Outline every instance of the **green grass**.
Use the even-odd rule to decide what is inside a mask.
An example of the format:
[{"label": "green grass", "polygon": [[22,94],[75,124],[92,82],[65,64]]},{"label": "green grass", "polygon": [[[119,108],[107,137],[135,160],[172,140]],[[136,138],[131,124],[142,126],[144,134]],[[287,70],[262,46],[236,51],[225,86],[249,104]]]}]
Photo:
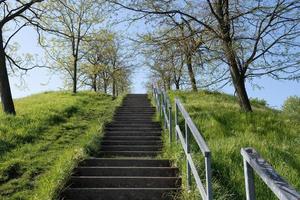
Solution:
[{"label": "green grass", "polygon": [[[237,103],[233,96],[218,93],[206,92],[202,91],[197,93],[191,92],[170,92],[170,98],[174,103],[174,97],[178,97],[182,102],[196,125],[202,133],[212,153],[213,183],[214,199],[225,199],[236,200],[245,199],[243,167],[242,157],[239,150],[243,147],[253,147],[268,161],[269,161],[276,170],[280,174],[299,191],[300,187],[300,123],[299,118],[294,118],[283,113],[266,107],[263,102],[256,100],[253,102],[254,108],[254,113],[245,113],[241,112]],[[164,140],[166,144],[163,150],[163,157],[174,159],[174,164],[180,168],[182,172],[184,185],[186,182],[184,155],[180,146],[175,144],[169,145],[167,143],[168,138],[165,135]],[[256,192],[258,200],[277,199],[274,195],[256,175]],[[193,157],[201,175],[203,179],[203,159],[197,146],[192,140],[192,147]],[[184,191],[182,199],[186,199],[193,200],[200,196],[194,186],[190,192]]]},{"label": "green grass", "polygon": [[78,162],[99,149],[99,141],[101,138],[103,125],[110,121],[113,115],[115,109],[120,103],[121,98],[114,100],[108,95],[86,92],[82,92],[75,95],[64,92],[51,92],[30,96],[16,101],[17,116],[7,116],[0,112],[0,199],[16,199],[20,200],[27,199],[46,200],[55,199],[71,172],[73,168]]}]

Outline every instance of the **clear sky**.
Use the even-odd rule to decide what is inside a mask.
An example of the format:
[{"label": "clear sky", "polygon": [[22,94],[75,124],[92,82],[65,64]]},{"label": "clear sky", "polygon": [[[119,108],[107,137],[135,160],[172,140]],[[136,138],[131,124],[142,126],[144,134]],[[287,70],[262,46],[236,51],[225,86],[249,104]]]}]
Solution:
[{"label": "clear sky", "polygon": [[[27,73],[29,74],[24,77],[25,85],[20,86],[21,82],[19,77],[11,77],[10,80],[12,89],[13,97],[18,98],[26,96],[31,94],[38,93],[44,91],[61,90],[63,87],[62,77],[60,77],[56,74],[54,75],[45,69],[35,69]],[[293,81],[276,81],[269,78],[263,78],[255,80],[255,82],[264,87],[260,89],[253,88],[248,84],[247,88],[250,98],[256,98],[265,99],[271,107],[280,108],[282,104],[287,97],[292,95],[296,95],[300,96],[300,83]],[[37,43],[37,37],[36,33],[28,28],[26,28],[19,33],[14,39],[14,41],[19,43],[21,53],[29,53],[42,55],[42,50]],[[147,69],[142,66],[136,70],[132,79],[133,84],[132,87],[132,93],[145,93],[144,83],[146,82],[147,74]],[[142,24],[137,24],[136,27],[132,27],[123,31],[127,31],[129,35],[141,29]],[[233,94],[233,87],[227,87],[223,89],[223,91],[230,94]]]}]

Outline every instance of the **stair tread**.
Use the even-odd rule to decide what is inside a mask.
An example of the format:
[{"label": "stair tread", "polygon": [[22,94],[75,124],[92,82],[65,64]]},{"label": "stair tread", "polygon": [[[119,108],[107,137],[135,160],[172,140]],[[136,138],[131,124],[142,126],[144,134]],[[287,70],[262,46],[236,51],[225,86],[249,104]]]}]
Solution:
[{"label": "stair tread", "polygon": [[107,187],[109,188],[68,188],[68,190],[90,190],[88,189],[97,190],[162,190],[171,189],[178,190],[179,188],[175,187],[169,188],[171,187],[161,188],[162,187],[156,188],[148,188],[142,187],[138,188],[140,187],[134,188],[122,188],[124,187],[117,188],[113,188]]},{"label": "stair tread", "polygon": [[176,167],[146,167],[148,166],[142,167],[137,167],[131,166],[133,167],[129,166],[125,167],[123,166],[117,167],[119,166],[98,166],[100,167],[96,166],[80,166],[76,168],[86,169],[85,168],[87,169],[94,168],[100,168],[100,169],[104,168],[119,169],[179,169]]},{"label": "stair tread", "polygon": [[180,179],[182,178],[177,176],[171,177],[164,177],[158,176],[160,177],[154,176],[156,177],[140,176],[71,176],[72,180],[73,178],[76,179],[84,178],[89,179]]}]

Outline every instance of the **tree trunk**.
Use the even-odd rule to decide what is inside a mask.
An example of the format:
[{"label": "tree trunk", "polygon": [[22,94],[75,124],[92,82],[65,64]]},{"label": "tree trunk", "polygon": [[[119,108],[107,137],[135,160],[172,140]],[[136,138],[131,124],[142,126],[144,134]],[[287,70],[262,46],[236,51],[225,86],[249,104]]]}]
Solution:
[{"label": "tree trunk", "polygon": [[181,89],[180,88],[180,86],[179,82],[175,82],[176,91],[177,90]]},{"label": "tree trunk", "polygon": [[74,69],[73,74],[73,93],[77,93],[77,59],[74,55],[74,61],[73,66],[74,68],[73,71]]},{"label": "tree trunk", "polygon": [[115,78],[113,78],[112,81],[112,91],[113,97],[116,97],[116,87]]},{"label": "tree trunk", "polygon": [[216,5],[216,11],[220,17],[219,22],[220,29],[222,33],[222,37],[223,47],[227,61],[228,61],[231,75],[232,79],[238,98],[240,106],[243,110],[247,112],[251,112],[252,110],[249,98],[246,90],[245,83],[245,77],[244,75],[239,69],[238,61],[237,60],[238,58],[234,48],[231,32],[231,25],[229,13],[229,1],[227,0],[223,2],[219,0],[217,4]]},{"label": "tree trunk", "polygon": [[186,62],[188,70],[188,73],[189,75],[192,88],[192,90],[196,92],[197,91],[198,91],[195,77],[192,64],[192,56],[188,54],[186,56]]},{"label": "tree trunk", "polygon": [[230,71],[233,82],[238,98],[240,106],[243,110],[247,112],[251,112],[253,110],[252,109],[248,95],[246,90],[245,83],[245,78],[241,73],[238,68],[238,63],[237,65],[236,57],[233,51],[233,48],[230,41],[225,41],[224,43],[227,60],[229,61],[230,66]]},{"label": "tree trunk", "polygon": [[174,74],[173,81],[175,85],[175,89],[178,90],[180,89],[180,85],[181,77],[180,78],[181,71],[178,76],[177,78],[176,73],[174,69]]},{"label": "tree trunk", "polygon": [[104,89],[104,93],[107,94],[107,82],[108,81],[104,80],[103,85]]},{"label": "tree trunk", "polygon": [[95,92],[97,92],[97,74],[94,74],[93,76],[93,80],[92,87]]},{"label": "tree trunk", "polygon": [[171,90],[171,78],[168,76],[167,75],[166,82],[166,86],[167,90]]},{"label": "tree trunk", "polygon": [[16,114],[12,97],[10,86],[7,69],[6,66],[6,62],[5,53],[3,45],[3,41],[2,30],[0,33],[0,91],[2,107],[4,112],[8,114],[12,114],[14,115]]},{"label": "tree trunk", "polygon": [[235,83],[235,88],[238,95],[239,101],[239,103],[242,109],[247,112],[252,112],[252,109],[250,101],[246,90],[245,83],[244,79],[243,78],[239,80],[238,80],[236,84]]}]

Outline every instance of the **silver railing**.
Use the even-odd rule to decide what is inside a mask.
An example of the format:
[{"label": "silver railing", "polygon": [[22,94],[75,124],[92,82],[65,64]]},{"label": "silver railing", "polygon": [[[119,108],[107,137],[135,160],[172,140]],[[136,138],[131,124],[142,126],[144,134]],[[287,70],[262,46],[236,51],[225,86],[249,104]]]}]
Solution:
[{"label": "silver railing", "polygon": [[280,200],[300,200],[300,194],[283,179],[267,161],[263,159],[255,149],[251,148],[242,148],[241,153],[243,157],[244,163],[244,171],[246,191],[246,196],[247,200],[255,200],[255,192],[254,175],[253,171],[255,171],[258,175],[272,191]]},{"label": "silver railing", "polygon": [[[191,180],[193,174],[196,184],[201,196],[203,200],[212,200],[212,184],[211,157],[211,153],[208,147],[201,134],[197,128],[182,104],[179,99],[175,99],[175,123],[174,125],[175,129],[176,141],[180,141],[185,153],[186,160],[187,164],[187,185],[189,190],[191,185],[192,179]],[[171,144],[172,142],[172,107],[168,95],[157,87],[153,85],[153,94],[156,104],[157,111],[160,113],[160,117],[164,120],[164,125],[169,131],[169,139]],[[193,137],[200,149],[205,159],[205,177],[206,181],[204,185],[199,175],[190,152],[190,139],[191,135]],[[184,136],[178,122],[179,113],[183,117],[185,126],[184,127]]]},{"label": "silver railing", "polygon": [[163,119],[164,123],[164,128],[169,130],[169,138],[170,144],[172,141],[172,108],[169,97],[168,97],[166,93],[160,90],[156,87],[153,87],[153,95],[154,97],[157,110],[157,112],[160,114],[160,118]]}]

